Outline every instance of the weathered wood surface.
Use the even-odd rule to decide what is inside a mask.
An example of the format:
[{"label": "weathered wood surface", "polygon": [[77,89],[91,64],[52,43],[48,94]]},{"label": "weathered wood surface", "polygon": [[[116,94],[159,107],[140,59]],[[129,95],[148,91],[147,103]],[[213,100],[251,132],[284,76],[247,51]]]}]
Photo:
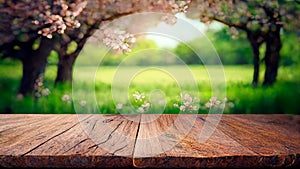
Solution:
[{"label": "weathered wood surface", "polygon": [[[134,152],[134,164],[136,167],[175,168],[180,167],[221,168],[267,168],[300,167],[300,116],[284,115],[223,115],[221,120],[216,129],[209,139],[205,142],[199,141],[200,133],[205,122],[213,129],[214,117],[210,122],[206,121],[206,115],[198,115],[195,122],[195,115],[186,115],[180,118],[175,115],[162,115],[158,119],[156,115],[143,115],[140,122],[147,121],[152,121],[147,123],[141,123]],[[185,127],[192,123],[195,123],[187,135],[183,132]],[[175,145],[174,142],[180,142]],[[177,118],[178,122],[174,123]]]},{"label": "weathered wood surface", "polygon": [[174,168],[178,167],[223,168],[251,168],[266,167],[273,168],[291,167],[298,168],[300,164],[300,115],[223,115],[217,127],[207,141],[202,142],[199,137],[204,125],[213,131],[215,118],[208,119],[205,115],[91,115],[13,115],[0,115],[0,167],[21,167],[92,168],[115,167],[151,167]]},{"label": "weathered wood surface", "polygon": [[[128,167],[132,166],[132,156],[136,134],[138,127],[138,123],[134,122],[136,120],[129,120],[123,116],[111,115],[22,115],[0,115],[0,167],[32,167],[36,168],[47,167],[71,168],[112,167]],[[139,115],[133,115],[129,118],[139,120]],[[127,137],[121,137],[121,135]]]}]

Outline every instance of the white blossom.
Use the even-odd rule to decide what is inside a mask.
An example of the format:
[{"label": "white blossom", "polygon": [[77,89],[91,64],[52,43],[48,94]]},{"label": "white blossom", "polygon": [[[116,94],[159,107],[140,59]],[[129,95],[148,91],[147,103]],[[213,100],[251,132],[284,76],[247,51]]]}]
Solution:
[{"label": "white blossom", "polygon": [[168,15],[164,15],[161,19],[162,21],[170,25],[172,25],[176,24],[177,20],[177,17],[173,15],[167,14]]},{"label": "white blossom", "polygon": [[85,107],[87,103],[85,100],[81,100],[83,101],[80,101],[80,105],[83,107]]},{"label": "white blossom", "polygon": [[61,99],[62,99],[63,103],[64,102],[70,103],[71,102],[71,98],[70,95],[66,94],[64,94]]},{"label": "white blossom", "polygon": [[145,97],[146,96],[142,93],[140,94],[139,92],[135,92],[133,95],[134,98],[136,102],[143,100]]},{"label": "white blossom", "polygon": [[[213,107],[223,109],[226,107],[226,103],[228,100],[226,97],[221,101],[216,98],[218,97],[212,97],[208,100],[210,101],[206,103],[205,106],[207,108],[211,108]],[[230,103],[230,105],[234,104],[230,102],[228,104]]]},{"label": "white blossom", "polygon": [[123,108],[123,104],[120,103],[116,105],[116,109],[120,109],[119,110]]},{"label": "white blossom", "polygon": [[121,50],[122,52],[127,53],[131,51],[131,45],[136,42],[136,40],[134,36],[128,32],[125,32],[127,31],[116,29],[118,28],[109,27],[105,24],[101,25],[101,27],[103,34],[103,42],[107,47],[112,48],[112,49],[117,51]]},{"label": "white blossom", "polygon": [[211,108],[212,106],[213,105],[209,102],[208,101],[205,105],[206,108]]},{"label": "white blossom", "polygon": [[42,96],[47,96],[51,93],[49,89],[47,88],[43,89],[42,88],[41,94],[42,92]]},{"label": "white blossom", "polygon": [[144,113],[144,111],[145,111],[143,107],[140,107],[136,110],[140,113]]},{"label": "white blossom", "polygon": [[173,105],[175,108],[179,108],[180,111],[185,112],[190,112],[188,113],[197,112],[199,109],[199,105],[198,107],[199,101],[197,98],[193,98],[188,94],[187,93],[182,96],[181,94],[182,100],[182,105],[181,103],[180,107],[178,103],[176,103]]}]

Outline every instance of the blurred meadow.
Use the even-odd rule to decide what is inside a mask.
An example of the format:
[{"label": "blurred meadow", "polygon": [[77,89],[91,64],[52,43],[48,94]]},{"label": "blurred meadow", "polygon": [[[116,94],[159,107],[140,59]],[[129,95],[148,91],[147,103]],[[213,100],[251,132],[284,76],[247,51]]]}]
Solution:
[{"label": "blurred meadow", "polygon": [[[299,105],[300,85],[300,69],[296,66],[281,67],[279,71],[278,82],[272,86],[255,88],[251,86],[252,72],[252,65],[228,65],[224,67],[226,82],[226,86],[227,98],[230,103],[230,107],[226,108],[224,113],[242,113],[249,114],[253,113],[264,114],[275,113],[298,114],[300,110]],[[72,102],[72,100],[64,100],[64,95],[72,96],[72,89],[70,84],[60,84],[54,85],[53,78],[54,80],[57,67],[53,65],[48,66],[45,76],[44,86],[50,89],[50,94],[35,100],[31,97],[26,97],[22,99],[18,99],[16,95],[18,89],[19,81],[21,74],[20,63],[14,61],[6,60],[1,62],[0,75],[0,91],[1,95],[0,104],[0,113],[75,113],[74,104],[80,104],[80,102]],[[135,91],[144,92],[147,98],[147,94],[155,89],[161,89],[167,98],[167,105],[164,113],[177,113],[180,111],[172,105],[177,101],[180,94],[180,90],[174,80],[167,74],[153,70],[148,70],[135,77],[131,82],[129,89],[131,96]],[[106,113],[110,114],[117,113],[116,106],[117,103],[114,103],[111,94],[111,82],[117,67],[115,66],[101,66],[98,71],[95,82],[95,93],[99,109],[101,113]],[[204,105],[211,97],[211,88],[209,78],[205,67],[200,65],[193,65],[189,67],[193,74],[198,84],[201,108],[199,109],[199,113],[208,113],[208,109]],[[92,74],[93,67],[85,66],[77,67],[83,71],[77,76],[85,76],[85,74]],[[180,76],[185,76],[182,72],[183,66],[170,66],[166,69],[174,69]],[[128,67],[128,71],[139,68],[137,67]],[[211,65],[212,69],[215,66]]]}]

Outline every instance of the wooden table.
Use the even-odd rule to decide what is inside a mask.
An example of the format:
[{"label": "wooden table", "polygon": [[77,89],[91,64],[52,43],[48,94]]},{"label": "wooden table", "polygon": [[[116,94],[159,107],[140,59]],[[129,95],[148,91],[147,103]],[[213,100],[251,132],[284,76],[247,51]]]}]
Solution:
[{"label": "wooden table", "polygon": [[[87,168],[120,167],[125,168],[134,167],[185,168],[256,168],[260,167],[269,168],[300,168],[300,115],[223,115],[220,121],[209,120],[206,115],[97,115],[65,115],[1,114],[0,119],[0,167],[26,167]],[[201,140],[200,133],[205,134],[204,126],[209,131],[213,131],[206,141]]]}]

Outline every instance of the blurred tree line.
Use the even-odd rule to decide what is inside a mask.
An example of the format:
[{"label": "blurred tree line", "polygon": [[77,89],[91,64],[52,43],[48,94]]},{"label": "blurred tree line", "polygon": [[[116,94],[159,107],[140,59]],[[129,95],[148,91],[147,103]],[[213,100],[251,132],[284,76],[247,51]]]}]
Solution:
[{"label": "blurred tree line", "polygon": [[[202,64],[201,60],[189,46],[194,46],[201,50],[201,54],[208,56],[208,63],[213,65],[218,63],[218,62],[211,52],[210,48],[212,44],[202,43],[207,37],[212,43],[218,53],[223,65],[249,65],[253,64],[253,55],[250,43],[249,42],[246,37],[246,33],[241,32],[239,36],[232,38],[229,28],[225,27],[220,30],[210,30],[206,32],[206,36],[192,40],[188,44],[180,43],[173,49],[166,49],[170,50],[185,63],[189,65]],[[281,32],[283,46],[280,52],[281,57],[280,64],[282,66],[288,66],[298,64],[300,64],[300,46],[298,45],[299,41],[298,37],[292,32]],[[162,55],[162,53],[158,51],[152,51],[147,58],[147,62],[144,61],[144,57],[137,58],[131,61],[129,66],[136,65],[142,66],[149,65],[176,65],[180,63],[170,55]],[[98,48],[92,49],[106,56],[101,60],[101,65],[106,66],[117,66],[123,59],[132,54],[118,54],[111,52],[106,54],[103,46],[103,49]],[[133,52],[144,49],[154,48],[159,48],[153,39],[145,39],[134,45]],[[82,61],[78,65],[87,66],[97,66],[95,65],[89,65],[90,61],[86,63]],[[53,61],[57,60],[54,53],[49,59]],[[265,51],[265,45],[259,50],[262,55]],[[99,58],[90,58],[89,60],[95,59],[95,63],[99,62]],[[264,62],[263,58],[261,58],[261,62]],[[57,62],[51,62],[55,64]]]},{"label": "blurred tree line", "polygon": [[[209,23],[213,21],[218,21],[228,26],[231,30],[234,37],[238,36],[240,32],[246,33],[248,41],[250,42],[253,54],[253,64],[254,68],[252,86],[257,86],[259,82],[258,79],[261,60],[263,58],[266,69],[265,68],[263,86],[272,85],[276,80],[281,57],[280,53],[283,45],[281,37],[281,31],[294,31],[299,33],[299,17],[300,1],[263,0],[212,0],[208,1],[204,0],[193,0],[187,13],[188,17],[201,20],[202,22]],[[265,51],[264,55],[260,55],[262,48],[265,44]]]},{"label": "blurred tree line", "polygon": [[[246,33],[241,32],[239,37],[232,38],[228,28],[224,28],[218,31],[211,31],[207,32],[207,38],[211,41],[215,48],[218,53],[221,60],[224,65],[249,64],[253,64],[253,55],[250,43],[249,42],[246,37]],[[288,66],[300,63],[300,49],[299,42],[299,38],[292,32],[282,32],[282,41],[283,45],[280,54],[281,56],[280,65],[284,66]],[[186,45],[181,43],[175,49],[175,53],[180,56],[183,61],[188,64],[202,64],[198,56]],[[201,43],[205,37],[198,38],[192,41],[187,45],[194,46],[198,46],[202,53],[209,56],[214,54],[209,53],[209,44]],[[218,63],[214,57],[207,57],[210,64],[214,64]],[[266,49],[263,45],[259,53],[263,54]],[[261,57],[260,63],[264,61]]]}]

